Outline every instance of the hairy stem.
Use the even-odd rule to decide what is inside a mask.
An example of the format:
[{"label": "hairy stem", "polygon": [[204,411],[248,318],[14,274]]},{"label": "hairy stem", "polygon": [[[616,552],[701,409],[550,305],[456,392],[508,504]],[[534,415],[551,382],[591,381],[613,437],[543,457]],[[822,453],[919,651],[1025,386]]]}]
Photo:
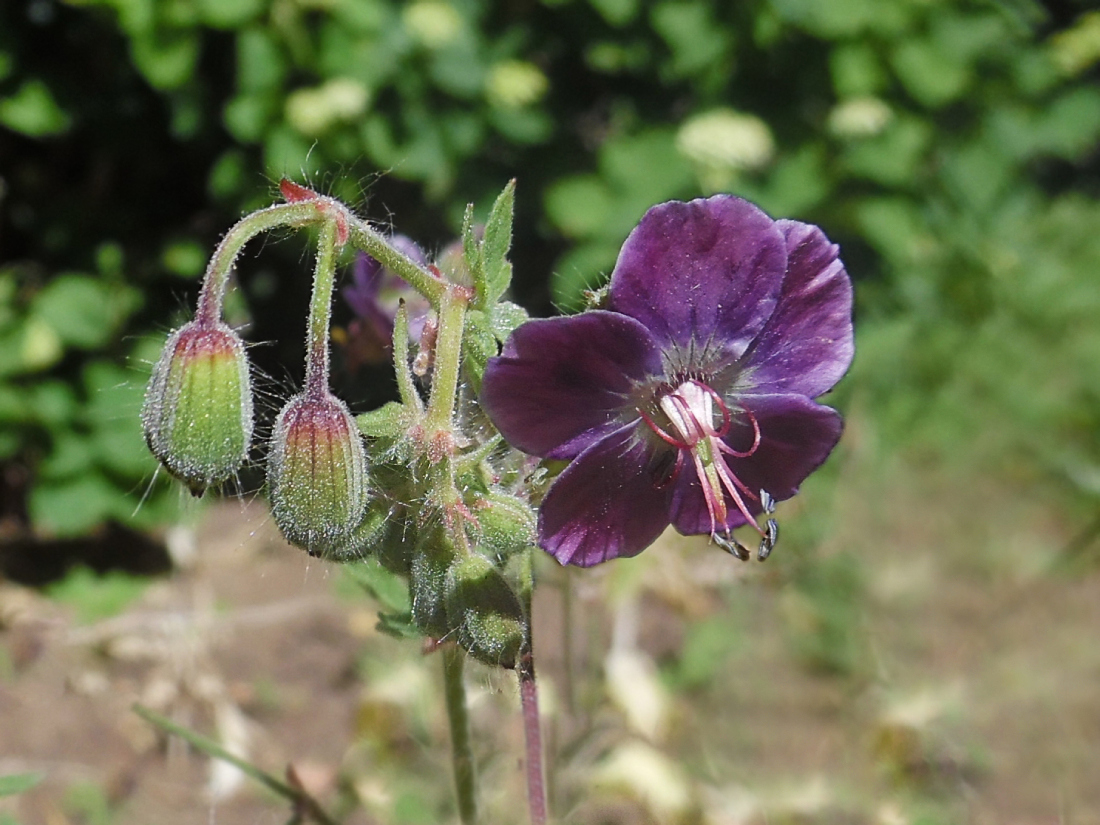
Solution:
[{"label": "hairy stem", "polygon": [[446,644],[443,649],[445,699],[451,733],[453,773],[460,820],[463,825],[474,825],[478,820],[476,794],[476,776],[471,744],[464,681],[463,681],[465,654],[456,644]]},{"label": "hairy stem", "polygon": [[464,555],[470,552],[468,538],[461,522],[468,516],[456,483],[455,460],[454,416],[461,369],[461,352],[466,312],[470,295],[468,289],[448,284],[439,311],[439,325],[436,342],[431,394],[424,424],[429,459],[433,467],[433,497],[442,510],[445,521],[453,537],[456,551]]},{"label": "hairy stem", "polygon": [[519,679],[525,742],[525,766],[529,812],[532,825],[544,825],[547,821],[547,806],[537,686],[534,661],[532,612],[534,581],[534,548],[529,547],[524,552],[520,585],[520,598],[523,603],[526,620],[526,648],[521,657],[517,672]]},{"label": "hairy stem", "polygon": [[368,223],[349,215],[349,240],[352,245],[366,253],[394,272],[429,301],[434,308],[438,309],[443,299],[447,284],[431,272],[392,246],[383,235],[374,230]]},{"label": "hairy stem", "polygon": [[307,330],[306,375],[306,391],[312,394],[321,394],[328,390],[330,361],[329,342],[332,298],[334,290],[337,240],[337,222],[330,218],[321,225]]},{"label": "hairy stem", "polygon": [[229,277],[236,259],[247,242],[257,235],[280,226],[299,225],[316,221],[321,217],[314,205],[308,201],[274,205],[246,216],[227,232],[208,263],[198,303],[197,320],[212,324],[220,319],[224,296]]}]

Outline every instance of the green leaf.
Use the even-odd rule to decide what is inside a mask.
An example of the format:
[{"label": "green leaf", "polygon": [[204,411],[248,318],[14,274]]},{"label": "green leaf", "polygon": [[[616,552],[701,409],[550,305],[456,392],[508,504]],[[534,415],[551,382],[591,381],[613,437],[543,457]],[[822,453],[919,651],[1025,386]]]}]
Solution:
[{"label": "green leaf", "polygon": [[140,302],[140,294],[134,289],[79,274],[67,274],[55,278],[36,296],[31,308],[32,315],[48,323],[66,346],[88,349],[101,348],[110,342],[128,316]]},{"label": "green leaf", "polygon": [[48,87],[41,80],[34,79],[26,81],[13,95],[0,100],[0,124],[29,137],[37,138],[62,134],[70,127],[71,119],[55,101]]},{"label": "green leaf", "polygon": [[958,99],[966,90],[971,78],[968,67],[956,54],[947,52],[934,41],[910,39],[903,42],[894,53],[892,63],[899,78],[913,97],[928,107],[937,108]]},{"label": "green leaf", "polygon": [[897,117],[883,134],[850,144],[843,154],[843,162],[851,174],[890,186],[902,187],[914,183],[925,154],[933,139],[933,130],[929,123],[921,119],[910,117]]},{"label": "green leaf", "polygon": [[487,307],[498,299],[508,289],[511,272],[506,266],[506,257],[512,242],[512,227],[514,208],[515,179],[513,179],[505,187],[495,202],[486,223],[484,236],[480,249],[484,281],[476,284],[480,307]]},{"label": "green leaf", "polygon": [[544,207],[549,218],[568,238],[585,238],[598,234],[605,222],[611,207],[613,196],[604,182],[593,174],[562,179],[550,186],[544,197]]},{"label": "green leaf", "polygon": [[0,797],[11,796],[30,790],[44,780],[46,775],[43,773],[25,773],[0,776]]},{"label": "green leaf", "polygon": [[171,29],[171,34],[157,33],[144,33],[131,41],[131,53],[135,64],[152,86],[162,91],[177,89],[193,78],[199,50],[197,31],[193,29]]},{"label": "green leaf", "polygon": [[489,358],[496,355],[498,350],[497,340],[492,331],[488,316],[480,310],[469,310],[466,315],[466,327],[464,331],[462,353],[464,370],[475,391],[479,391],[483,374]]},{"label": "green leaf", "polygon": [[672,0],[656,5],[651,14],[653,29],[664,39],[672,53],[670,72],[674,78],[688,77],[722,64],[726,61],[731,44],[728,31],[725,27],[716,24],[711,12],[712,4],[705,2],[684,2],[680,0]]},{"label": "green leaf", "polygon": [[404,406],[397,402],[391,401],[376,409],[356,416],[356,422],[361,432],[369,438],[376,438],[396,441],[404,435],[409,425],[407,413]]},{"label": "green leaf", "polygon": [[48,586],[46,592],[50,597],[74,607],[79,621],[86,624],[120,614],[133,602],[143,594],[150,583],[149,579],[114,571],[98,575],[88,567],[75,567],[62,579]]},{"label": "green leaf", "polygon": [[39,529],[57,536],[75,536],[88,532],[116,513],[120,498],[125,499],[125,494],[118,489],[107,479],[98,473],[94,473],[54,483],[39,482],[31,490],[28,505],[32,521]]},{"label": "green leaf", "polygon": [[476,235],[474,224],[474,204],[468,203],[464,212],[462,222],[462,241],[464,257],[471,278],[478,289],[479,295],[482,294],[485,278],[481,252],[481,247]]},{"label": "green leaf", "polygon": [[490,327],[493,334],[502,345],[514,330],[528,320],[529,314],[524,308],[512,302],[502,301],[493,306],[490,315]]},{"label": "green leaf", "polygon": [[377,561],[368,559],[360,562],[345,564],[343,569],[349,578],[376,601],[386,611],[397,614],[407,614],[411,608],[407,584],[402,577],[384,568]]},{"label": "green leaf", "polygon": [[639,8],[639,0],[589,0],[590,3],[603,18],[608,23],[613,26],[621,27],[631,22],[637,15]]},{"label": "green leaf", "polygon": [[197,0],[196,5],[204,23],[214,28],[223,29],[236,29],[256,18],[263,11],[266,4],[265,0]]}]

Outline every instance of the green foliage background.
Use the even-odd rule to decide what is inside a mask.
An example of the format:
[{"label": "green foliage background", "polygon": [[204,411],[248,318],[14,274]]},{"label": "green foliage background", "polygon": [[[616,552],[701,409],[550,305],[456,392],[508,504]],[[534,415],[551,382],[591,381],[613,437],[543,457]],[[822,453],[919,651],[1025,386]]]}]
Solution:
[{"label": "green foliage background", "polygon": [[[859,355],[835,402],[868,415],[885,453],[903,447],[959,457],[1029,483],[1040,478],[1084,513],[1100,491],[1100,277],[1100,154],[1100,15],[1070,1],[1043,5],[1027,0],[662,0],[417,0],[19,0],[0,5],[0,458],[6,470],[4,516],[27,516],[41,535],[79,535],[107,519],[128,520],[153,468],[136,423],[146,363],[192,302],[206,255],[237,216],[274,200],[273,182],[283,175],[310,182],[431,247],[455,236],[466,201],[485,211],[508,178],[517,177],[516,297],[539,314],[571,306],[613,266],[618,247],[647,206],[725,190],[752,198],[773,214],[819,223],[836,242],[857,284]],[[243,267],[235,322],[251,320],[250,339],[278,341],[253,353],[267,374],[293,376],[309,280],[297,245],[275,243]],[[147,526],[169,517],[179,497],[161,485],[136,517]]]}]

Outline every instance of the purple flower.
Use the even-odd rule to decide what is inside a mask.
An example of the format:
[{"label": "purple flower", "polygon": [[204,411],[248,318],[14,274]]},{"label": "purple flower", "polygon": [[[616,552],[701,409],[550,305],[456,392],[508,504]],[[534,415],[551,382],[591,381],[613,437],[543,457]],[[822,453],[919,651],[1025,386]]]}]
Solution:
[{"label": "purple flower", "polygon": [[853,355],[851,283],[834,246],[816,226],[787,220],[774,221],[754,205],[729,195],[688,202],[671,202],[651,208],[625,242],[611,278],[607,307],[571,317],[532,321],[519,328],[485,371],[481,400],[492,420],[509,443],[532,455],[573,461],[552,484],[539,511],[539,543],[562,563],[589,566],[614,558],[635,556],[653,542],[670,523],[683,535],[709,534],[723,547],[746,559],[747,551],[729,535],[733,528],[750,523],[761,535],[760,558],[766,557],[775,541],[775,522],[769,518],[762,527],[756,517],[796,494],[799,484],[824,461],[841,436],[840,414],[812,400],[831,389],[847,370]]},{"label": "purple flower", "polygon": [[[357,317],[349,325],[348,359],[350,368],[354,368],[360,363],[380,363],[388,359],[392,346],[394,320],[400,301],[404,298],[410,314],[409,336],[411,341],[418,342],[430,310],[429,303],[395,273],[365,253],[358,253],[353,267],[351,284],[343,288],[342,295]],[[418,263],[427,264],[427,258],[417,244],[403,235],[395,235],[389,241],[394,247]]]}]

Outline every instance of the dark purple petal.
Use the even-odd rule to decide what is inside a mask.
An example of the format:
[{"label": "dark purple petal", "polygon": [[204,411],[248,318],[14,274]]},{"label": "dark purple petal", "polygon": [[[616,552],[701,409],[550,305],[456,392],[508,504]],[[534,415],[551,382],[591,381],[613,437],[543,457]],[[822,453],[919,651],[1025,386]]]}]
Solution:
[{"label": "dark purple petal", "polygon": [[571,317],[529,321],[517,329],[509,339],[502,356],[491,358],[484,374],[480,403],[506,440],[524,452],[549,458],[570,459],[609,433],[639,417],[629,395],[637,382],[661,371],[660,349],[644,326],[629,317],[605,311],[594,311]]},{"label": "dark purple petal", "polygon": [[742,360],[748,371],[746,377],[754,393],[798,393],[814,398],[831,389],[847,370],[853,357],[852,290],[850,280],[838,256],[838,247],[830,242],[817,226],[782,219],[776,224],[785,236],[788,250],[788,269],[777,307],[762,332],[752,344]]},{"label": "dark purple petal", "polygon": [[[724,457],[732,473],[757,497],[763,488],[778,502],[795,496],[801,482],[825,460],[840,438],[842,427],[841,417],[836,411],[799,394],[745,396],[737,399],[756,416],[761,432],[761,441],[755,452],[747,458]],[[686,535],[709,533],[712,527],[699,481],[686,458],[674,486],[670,505],[671,519],[677,530]],[[751,443],[749,427],[733,427],[726,440],[733,449],[745,451]],[[734,528],[747,522],[727,494],[729,514],[725,527]],[[743,496],[744,502],[753,515],[761,513],[760,499]]]},{"label": "dark purple petal", "polygon": [[650,545],[669,524],[666,489],[655,484],[656,467],[663,457],[653,452],[652,442],[640,436],[637,426],[629,425],[610,434],[581,453],[553,483],[539,510],[538,543],[561,563],[587,567],[615,558],[635,556]]},{"label": "dark purple petal", "polygon": [[344,287],[341,292],[345,300],[354,313],[359,317],[368,317],[376,307],[377,296],[381,285],[381,274],[382,266],[378,261],[361,252],[356,255],[352,270],[352,283]]},{"label": "dark purple petal", "polygon": [[671,202],[651,208],[624,243],[611,279],[609,307],[639,320],[661,341],[686,346],[692,342],[715,345],[737,358],[762,329],[775,308],[786,267],[786,244],[774,222],[756,206],[729,195],[684,202]]}]

